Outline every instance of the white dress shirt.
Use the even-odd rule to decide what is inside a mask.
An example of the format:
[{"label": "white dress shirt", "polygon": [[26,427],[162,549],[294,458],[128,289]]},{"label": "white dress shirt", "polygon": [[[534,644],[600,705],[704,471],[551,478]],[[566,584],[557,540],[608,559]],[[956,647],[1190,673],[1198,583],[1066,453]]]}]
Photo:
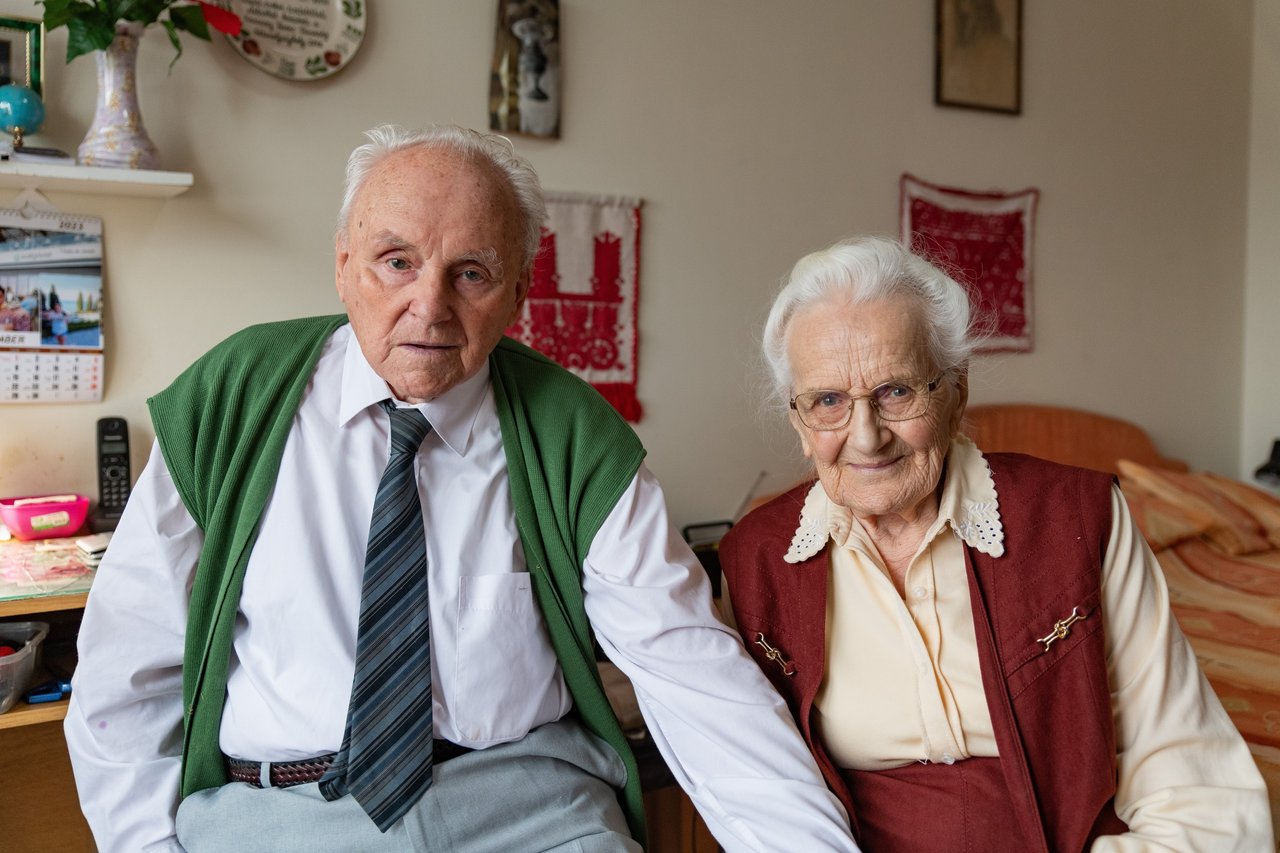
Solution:
[{"label": "white dress shirt", "polygon": [[[783,703],[730,632],[713,615],[707,578],[667,519],[662,491],[643,466],[595,537],[582,571],[586,610],[605,653],[632,681],[649,730],[678,780],[726,850],[854,850],[843,809],[827,790]],[[390,391],[364,358],[348,325],[329,339],[294,420],[246,574],[235,629],[220,743],[226,755],[282,762],[334,751],[340,746],[351,689],[362,573],[369,521],[389,442],[387,419],[377,405]],[[178,496],[158,450],[154,446],[92,587],[79,638],[80,660],[65,729],[83,808],[102,853],[182,850],[173,834],[179,787],[182,707],[181,674],[187,603],[203,538]],[[499,426],[487,370],[419,408],[434,427],[417,456],[416,469],[427,531],[435,735],[478,749],[514,739],[565,714],[572,705],[532,590],[515,526]]]}]

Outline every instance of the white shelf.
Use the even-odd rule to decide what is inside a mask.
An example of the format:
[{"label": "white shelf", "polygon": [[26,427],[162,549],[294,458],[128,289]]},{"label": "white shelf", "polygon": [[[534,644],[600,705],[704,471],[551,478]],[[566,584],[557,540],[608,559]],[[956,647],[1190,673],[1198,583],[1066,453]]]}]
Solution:
[{"label": "white shelf", "polygon": [[99,167],[45,163],[0,161],[0,187],[19,190],[58,191],[119,196],[140,196],[160,198],[171,198],[184,192],[193,185],[193,177],[191,173]]}]

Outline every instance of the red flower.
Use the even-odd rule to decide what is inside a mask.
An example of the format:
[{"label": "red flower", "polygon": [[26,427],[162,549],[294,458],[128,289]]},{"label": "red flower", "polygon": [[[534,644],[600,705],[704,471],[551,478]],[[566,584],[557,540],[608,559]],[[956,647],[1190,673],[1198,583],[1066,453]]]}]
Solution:
[{"label": "red flower", "polygon": [[205,21],[209,26],[222,33],[233,36],[240,35],[242,23],[238,15],[216,4],[199,0],[199,4]]},{"label": "red flower", "polygon": [[107,49],[115,38],[116,25],[122,21],[138,23],[145,27],[158,23],[162,24],[175,51],[175,59],[183,53],[178,33],[184,32],[209,42],[211,29],[235,37],[242,33],[241,18],[233,12],[207,0],[92,0],[37,0],[44,5],[43,22],[48,31],[64,26],[68,27],[67,62],[84,54]]}]

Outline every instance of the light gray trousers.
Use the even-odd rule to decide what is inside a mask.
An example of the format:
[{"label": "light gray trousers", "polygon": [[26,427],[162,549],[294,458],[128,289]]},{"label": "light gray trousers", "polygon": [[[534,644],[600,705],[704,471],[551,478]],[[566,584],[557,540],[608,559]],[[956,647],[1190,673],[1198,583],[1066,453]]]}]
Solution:
[{"label": "light gray trousers", "polygon": [[435,768],[433,785],[419,802],[384,835],[349,795],[330,803],[323,798],[316,782],[287,788],[260,789],[238,782],[192,794],[181,803],[177,815],[177,836],[188,853],[392,853],[518,853],[540,851],[563,853],[639,853],[642,848],[631,838],[614,790],[625,782],[625,767],[614,751],[575,722],[564,720],[537,728],[521,740],[467,753]]}]

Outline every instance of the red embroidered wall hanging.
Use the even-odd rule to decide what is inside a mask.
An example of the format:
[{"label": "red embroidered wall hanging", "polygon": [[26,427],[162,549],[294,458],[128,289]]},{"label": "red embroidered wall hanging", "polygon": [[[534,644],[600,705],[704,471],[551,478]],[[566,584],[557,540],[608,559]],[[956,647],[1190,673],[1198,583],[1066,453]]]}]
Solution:
[{"label": "red embroidered wall hanging", "polygon": [[641,200],[567,193],[546,194],[548,214],[540,250],[533,266],[529,293],[518,319],[505,333],[548,356],[594,386],[629,421],[638,423],[643,412],[636,393],[638,348],[637,315]]},{"label": "red embroidered wall hanging", "polygon": [[930,184],[904,172],[901,179],[901,237],[913,251],[934,261],[968,289],[973,310],[991,318],[994,333],[978,352],[1012,351],[1029,352],[1032,348],[1032,236],[1038,189],[1029,189],[1012,193],[976,192]]}]

